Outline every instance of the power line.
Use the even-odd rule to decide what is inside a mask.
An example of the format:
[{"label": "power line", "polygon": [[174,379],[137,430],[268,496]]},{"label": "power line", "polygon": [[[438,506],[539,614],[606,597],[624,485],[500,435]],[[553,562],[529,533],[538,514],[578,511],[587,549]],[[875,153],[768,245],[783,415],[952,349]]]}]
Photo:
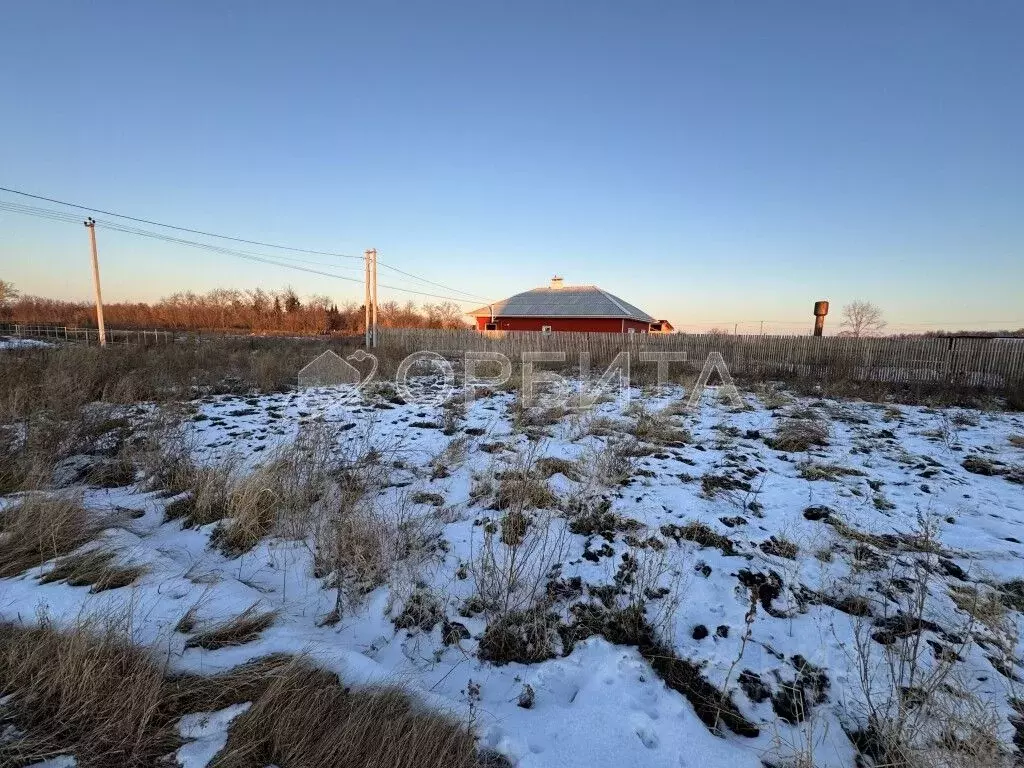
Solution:
[{"label": "power line", "polygon": [[[363,283],[358,279],[279,260],[290,257],[270,257],[263,254],[204,243],[161,233],[153,232],[106,220],[99,220],[98,223],[110,230],[204,250],[247,260],[356,283]],[[71,214],[1,201],[0,209],[67,223],[80,223],[79,218]],[[380,287],[427,297],[467,304],[478,304],[478,301],[445,295],[389,284],[380,284]]]},{"label": "power line", "polygon": [[154,221],[60,200],[4,187],[0,187],[0,191],[6,192],[99,214],[116,217],[149,225],[210,237],[228,240],[246,244],[318,255],[357,259],[362,257],[345,254],[292,247],[220,234],[174,225]]},{"label": "power line", "polygon": [[[127,215],[48,197],[1,186],[0,191],[74,208],[85,211],[178,231],[252,245],[307,254],[361,260],[362,256],[295,247],[253,240],[190,228]],[[383,267],[412,278],[447,290],[487,302],[489,299],[431,280],[383,263],[378,264]]]}]

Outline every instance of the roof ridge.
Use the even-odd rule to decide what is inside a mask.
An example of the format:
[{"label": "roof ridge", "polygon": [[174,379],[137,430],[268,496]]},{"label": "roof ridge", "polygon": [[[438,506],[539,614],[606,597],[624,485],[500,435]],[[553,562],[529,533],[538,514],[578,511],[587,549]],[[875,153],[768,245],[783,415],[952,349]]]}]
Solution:
[{"label": "roof ridge", "polygon": [[628,317],[633,317],[634,313],[630,311],[614,296],[608,292],[596,286],[594,286],[598,292],[602,294],[612,302],[620,310]]}]

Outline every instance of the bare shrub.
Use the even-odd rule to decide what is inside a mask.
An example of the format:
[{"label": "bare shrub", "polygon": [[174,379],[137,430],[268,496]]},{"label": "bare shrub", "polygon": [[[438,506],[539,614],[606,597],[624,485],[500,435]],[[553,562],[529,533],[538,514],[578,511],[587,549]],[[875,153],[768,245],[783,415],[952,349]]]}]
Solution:
[{"label": "bare shrub", "polygon": [[[975,621],[971,613],[939,616],[929,597],[935,573],[940,572],[936,545],[920,547],[919,554],[903,566],[898,558],[892,561],[885,584],[895,581],[907,585],[907,590],[888,590],[873,599],[870,611],[854,618],[853,662],[856,673],[856,699],[849,704],[851,712],[862,724],[862,729],[851,736],[860,750],[877,764],[914,768],[936,765],[953,766],[1004,766],[1008,761],[999,744],[994,702],[984,701],[957,673],[956,662],[968,652],[974,637]],[[937,538],[937,522],[921,515],[916,539],[926,541]],[[927,632],[937,632],[942,641],[937,648],[925,638]]]},{"label": "bare shrub", "polygon": [[527,612],[535,608],[544,592],[545,583],[552,568],[564,558],[568,545],[564,520],[547,511],[542,511],[530,516],[522,505],[507,511],[500,535],[493,524],[483,525],[483,538],[473,553],[470,566],[477,593],[489,618],[499,618],[513,612]]},{"label": "bare shrub", "polygon": [[585,485],[588,492],[607,487],[613,487],[625,484],[633,477],[636,468],[634,458],[636,454],[634,440],[610,438],[598,449],[582,458],[581,463],[585,473]]},{"label": "bare shrub", "polygon": [[80,499],[73,496],[33,493],[20,500],[13,508],[6,510],[0,518],[0,578],[15,576],[30,568],[38,566],[51,559],[68,554],[96,537],[102,526],[101,521],[92,516],[83,506]]},{"label": "bare shrub", "polygon": [[273,624],[277,616],[277,612],[261,612],[257,609],[258,604],[253,604],[236,616],[216,624],[193,635],[186,643],[185,648],[199,647],[211,650],[248,643],[258,638],[261,633]]},{"label": "bare shrub", "polygon": [[476,764],[475,738],[467,729],[442,716],[422,710],[404,693],[396,689],[352,691],[342,686],[335,675],[315,668],[302,661],[296,661],[274,676],[272,683],[247,711],[233,721],[226,746],[211,762],[211,768],[247,768],[254,765],[299,765],[311,768],[384,768],[473,768]]},{"label": "bare shrub", "polygon": [[861,337],[878,335],[887,325],[883,317],[883,312],[877,305],[865,300],[855,300],[845,305],[842,309],[841,336]]}]

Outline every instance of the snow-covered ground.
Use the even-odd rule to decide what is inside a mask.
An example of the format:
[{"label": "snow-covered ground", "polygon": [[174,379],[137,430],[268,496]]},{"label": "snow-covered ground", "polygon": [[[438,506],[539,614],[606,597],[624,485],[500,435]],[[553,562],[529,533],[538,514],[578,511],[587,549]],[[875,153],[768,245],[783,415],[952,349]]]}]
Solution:
[{"label": "snow-covered ground", "polygon": [[[999,736],[1009,748],[1014,735],[1009,702],[1023,649],[1011,610],[986,626],[950,597],[971,588],[984,597],[1008,581],[1024,578],[1024,486],[1019,485],[1024,415],[785,397],[772,411],[750,392],[744,409],[722,403],[710,391],[696,412],[683,412],[680,387],[603,401],[585,413],[517,412],[515,392],[488,393],[460,409],[397,403],[385,396],[352,397],[347,390],[320,389],[251,397],[214,397],[198,401],[185,426],[198,461],[214,463],[231,454],[254,466],[305,430],[320,428],[337,435],[338,456],[351,457],[374,445],[388,470],[372,502],[378,510],[399,510],[429,532],[429,548],[394,566],[386,583],[358,600],[346,598],[340,621],[324,623],[336,606],[337,591],[315,575],[311,542],[276,535],[236,558],[211,545],[212,525],[193,529],[165,519],[166,494],[132,487],[84,490],[91,508],[137,510],[136,518],[103,534],[122,560],[146,565],[147,573],[132,586],[91,594],[89,588],[39,582],[51,563],[0,583],[0,618],[26,620],[42,610],[57,621],[131,604],[138,642],[160,644],[176,671],[214,672],[275,651],[305,652],[352,684],[399,681],[428,704],[472,721],[483,745],[523,767],[758,766],[764,761],[787,764],[812,753],[815,766],[853,766],[856,751],[848,735],[864,727],[863,637],[879,665],[902,640],[892,622],[922,588],[926,594],[921,665],[955,653],[954,674],[999,715]],[[687,697],[671,688],[638,648],[591,636],[539,663],[490,663],[477,658],[486,615],[469,610],[489,525],[502,526],[493,491],[502,472],[535,468],[544,456],[570,460],[547,473],[550,512],[530,511],[531,537],[543,526],[558,557],[546,605],[568,625],[577,603],[621,604],[642,580],[646,616],[676,657],[695,663],[713,689],[725,690],[759,735],[739,735],[728,727],[708,728]],[[254,606],[279,612],[272,626],[250,643],[212,651],[185,647],[189,636],[173,628],[193,606],[201,626]],[[234,709],[181,725],[192,740],[178,754],[188,768],[204,766],[224,740]],[[777,428],[789,418],[827,423],[827,444],[796,452],[769,447]],[[394,620],[415,593],[435,595],[446,619],[429,630],[395,628]],[[633,442],[640,421],[651,420],[688,432]],[[613,515],[610,526],[565,526],[594,508]],[[696,521],[721,538],[687,537]],[[624,557],[640,566],[635,582],[623,577]],[[628,456],[625,482],[608,461]],[[796,717],[786,706],[795,689],[803,691]]]},{"label": "snow-covered ground", "polygon": [[0,350],[6,349],[27,348],[38,348],[52,346],[48,343],[40,340],[16,337],[0,336]]}]

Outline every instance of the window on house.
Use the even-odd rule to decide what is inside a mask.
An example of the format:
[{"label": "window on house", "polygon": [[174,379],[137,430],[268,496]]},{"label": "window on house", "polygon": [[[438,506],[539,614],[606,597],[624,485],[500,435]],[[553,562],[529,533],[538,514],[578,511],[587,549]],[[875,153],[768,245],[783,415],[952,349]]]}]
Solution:
[{"label": "window on house", "polygon": [[489,323],[485,323],[485,330],[497,330],[497,324],[493,322]]},{"label": "window on house", "polygon": [[546,334],[550,334],[552,331],[552,326],[548,325],[543,325],[541,328],[542,333]]},{"label": "window on house", "polygon": [[630,334],[634,334],[636,331],[636,329],[631,327],[627,329],[627,333]]}]

